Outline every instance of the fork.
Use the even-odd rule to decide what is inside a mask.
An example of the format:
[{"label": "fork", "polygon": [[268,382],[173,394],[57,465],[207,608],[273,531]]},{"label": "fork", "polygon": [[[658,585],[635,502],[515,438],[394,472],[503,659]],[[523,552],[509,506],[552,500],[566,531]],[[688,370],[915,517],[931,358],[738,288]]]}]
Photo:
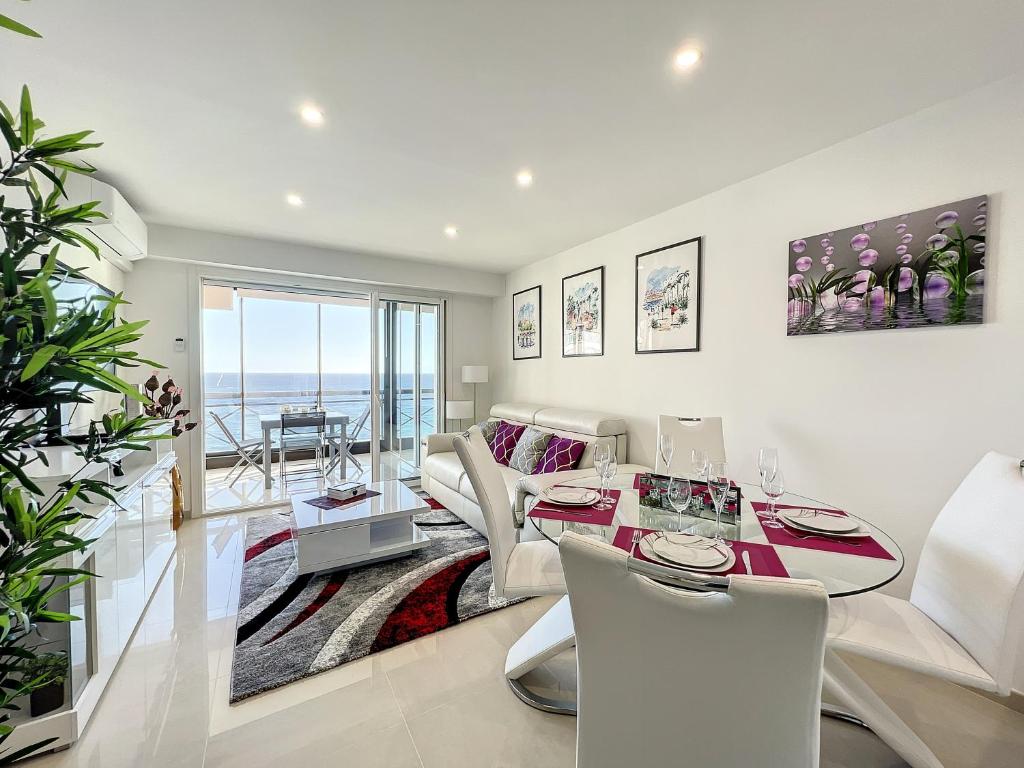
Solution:
[{"label": "fork", "polygon": [[802,535],[791,532],[789,532],[791,536],[802,540],[805,539],[816,539],[830,542],[834,542],[855,547],[861,546],[861,544],[856,542],[822,536],[812,535]]},{"label": "fork", "polygon": [[635,529],[632,535],[631,543],[630,556],[635,556],[635,550],[639,542],[642,537],[642,531],[639,529]]}]

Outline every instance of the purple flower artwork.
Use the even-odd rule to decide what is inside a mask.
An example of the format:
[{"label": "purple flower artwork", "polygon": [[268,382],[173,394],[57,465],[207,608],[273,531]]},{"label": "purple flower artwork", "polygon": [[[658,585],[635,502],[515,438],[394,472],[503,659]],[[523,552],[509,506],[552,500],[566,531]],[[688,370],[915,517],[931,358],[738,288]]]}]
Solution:
[{"label": "purple flower artwork", "polygon": [[787,277],[787,331],[790,336],[869,330],[983,323],[986,245],[989,221],[988,196],[981,196],[876,221],[867,221],[845,229],[804,237],[790,242]]}]

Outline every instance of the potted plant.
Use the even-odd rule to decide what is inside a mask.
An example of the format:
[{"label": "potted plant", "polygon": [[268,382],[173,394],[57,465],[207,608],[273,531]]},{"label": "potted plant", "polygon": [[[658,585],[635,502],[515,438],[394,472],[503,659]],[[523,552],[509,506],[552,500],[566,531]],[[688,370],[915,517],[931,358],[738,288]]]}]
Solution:
[{"label": "potted plant", "polygon": [[30,713],[32,717],[39,717],[63,707],[65,696],[65,683],[68,672],[67,656],[62,653],[45,653],[37,656],[26,665],[25,675],[27,680],[32,682],[32,689],[30,695]]},{"label": "potted plant", "polygon": [[143,408],[146,415],[153,418],[172,421],[172,435],[178,438],[184,431],[189,431],[196,427],[196,422],[187,423],[184,418],[190,414],[190,410],[179,408],[183,398],[183,388],[175,384],[174,380],[169,376],[162,386],[155,371],[143,385],[144,395],[148,402],[143,403]]}]

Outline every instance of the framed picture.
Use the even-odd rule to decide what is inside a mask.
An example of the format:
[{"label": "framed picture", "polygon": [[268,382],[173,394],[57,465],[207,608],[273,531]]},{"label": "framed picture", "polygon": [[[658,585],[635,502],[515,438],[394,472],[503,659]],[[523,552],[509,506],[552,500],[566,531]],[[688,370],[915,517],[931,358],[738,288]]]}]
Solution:
[{"label": "framed picture", "polygon": [[700,345],[702,237],[698,237],[636,255],[635,308],[635,353],[657,353],[699,351]]},{"label": "framed picture", "polygon": [[512,298],[513,360],[541,358],[542,354],[541,325],[542,290],[540,285],[514,293]]},{"label": "framed picture", "polygon": [[984,316],[987,234],[991,224],[987,196],[983,195],[794,240],[789,243],[788,274],[787,335],[798,336],[886,329],[901,329],[983,323]]},{"label": "framed picture", "polygon": [[561,319],[563,342],[562,357],[595,356],[603,355],[603,320],[604,266],[564,277],[562,281],[562,314]]}]

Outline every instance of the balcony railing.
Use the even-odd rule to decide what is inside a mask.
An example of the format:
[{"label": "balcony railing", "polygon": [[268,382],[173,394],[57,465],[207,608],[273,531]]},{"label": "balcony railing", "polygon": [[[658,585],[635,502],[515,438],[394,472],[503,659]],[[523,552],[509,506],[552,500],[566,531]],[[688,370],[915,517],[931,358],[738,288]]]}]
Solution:
[{"label": "balcony railing", "polygon": [[[317,407],[349,415],[349,425],[357,423],[370,404],[370,389],[325,390],[319,392],[299,390],[281,391],[245,391],[244,404],[241,392],[208,392],[204,403],[205,445],[206,456],[233,452],[232,448],[209,414],[217,413],[240,441],[262,437],[259,420],[262,415],[279,415],[283,406],[300,407]],[[399,434],[401,438],[415,438],[415,389],[406,388],[398,391]],[[422,389],[420,432],[423,436],[437,431],[436,410],[433,389]],[[371,424],[368,418],[356,437],[360,441],[371,439]],[[381,423],[385,425],[386,421],[383,413]]]}]

